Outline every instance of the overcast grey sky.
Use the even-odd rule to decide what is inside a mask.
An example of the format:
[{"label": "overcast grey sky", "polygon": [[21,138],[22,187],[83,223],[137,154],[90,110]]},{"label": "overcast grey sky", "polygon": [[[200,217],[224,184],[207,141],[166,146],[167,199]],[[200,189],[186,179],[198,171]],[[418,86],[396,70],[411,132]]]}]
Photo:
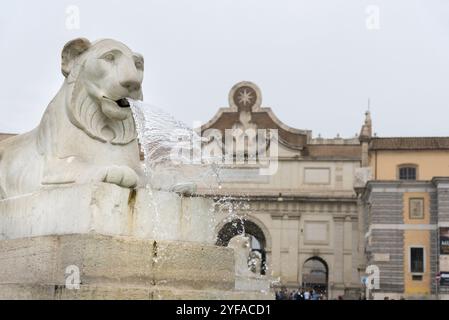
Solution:
[{"label": "overcast grey sky", "polygon": [[[227,106],[228,89],[241,80],[253,81],[262,89],[263,106],[271,107],[281,121],[296,128],[313,130],[313,134],[333,137],[338,133],[349,138],[359,131],[369,96],[375,131],[380,136],[449,135],[449,0],[307,0],[176,0],[38,1],[15,0],[0,3],[0,132],[26,132],[37,125],[44,110],[63,82],[60,66],[60,52],[65,42],[80,36],[95,40],[101,38],[115,38],[145,56],[144,98],[147,102],[163,108],[179,119],[189,124],[196,120],[206,122],[222,107]],[[79,29],[73,29],[73,11],[65,12],[72,4],[79,8]]]}]

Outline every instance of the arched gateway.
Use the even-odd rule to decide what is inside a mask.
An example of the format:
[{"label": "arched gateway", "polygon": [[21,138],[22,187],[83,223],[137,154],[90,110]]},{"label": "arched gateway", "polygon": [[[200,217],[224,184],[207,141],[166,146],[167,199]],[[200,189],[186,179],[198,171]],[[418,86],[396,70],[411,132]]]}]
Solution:
[{"label": "arched gateway", "polygon": [[304,262],[302,270],[302,287],[306,289],[313,289],[319,293],[327,293],[328,289],[328,278],[329,270],[326,262],[321,258],[315,256],[308,259]]},{"label": "arched gateway", "polygon": [[237,219],[227,223],[222,226],[218,233],[217,238],[216,244],[220,246],[227,246],[229,242],[234,236],[239,235],[244,235],[250,238],[251,251],[257,251],[261,253],[262,259],[262,263],[261,274],[265,274],[266,270],[266,238],[262,230],[258,225],[251,221],[242,219],[243,220]]}]

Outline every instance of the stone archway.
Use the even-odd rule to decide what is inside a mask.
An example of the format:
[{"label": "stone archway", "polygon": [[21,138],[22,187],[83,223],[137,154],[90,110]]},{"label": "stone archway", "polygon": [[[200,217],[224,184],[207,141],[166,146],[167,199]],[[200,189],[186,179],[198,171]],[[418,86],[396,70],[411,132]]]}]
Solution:
[{"label": "stone archway", "polygon": [[256,251],[260,252],[262,259],[262,263],[261,274],[265,274],[267,268],[266,261],[266,255],[267,239],[263,231],[257,224],[252,221],[244,219],[236,219],[231,221],[224,224],[218,231],[216,245],[223,246],[227,246],[230,240],[237,235],[244,235],[250,238],[251,251]]},{"label": "stone archway", "polygon": [[307,259],[304,263],[302,269],[302,287],[306,289],[313,289],[320,293],[328,293],[329,272],[329,268],[325,260],[316,256],[314,256]]}]

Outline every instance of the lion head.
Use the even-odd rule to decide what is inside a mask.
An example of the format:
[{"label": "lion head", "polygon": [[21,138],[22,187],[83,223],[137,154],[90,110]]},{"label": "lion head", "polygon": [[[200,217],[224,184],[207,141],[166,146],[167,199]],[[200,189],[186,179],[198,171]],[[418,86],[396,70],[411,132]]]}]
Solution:
[{"label": "lion head", "polygon": [[106,39],[91,43],[86,39],[80,38],[68,42],[64,47],[62,53],[62,72],[66,79],[68,90],[66,97],[67,114],[71,122],[77,127],[93,138],[105,142],[116,144],[126,144],[136,139],[136,131],[131,109],[126,97],[141,101],[142,95],[141,85],[143,78],[144,61],[141,55],[133,52],[125,45],[117,41]]}]

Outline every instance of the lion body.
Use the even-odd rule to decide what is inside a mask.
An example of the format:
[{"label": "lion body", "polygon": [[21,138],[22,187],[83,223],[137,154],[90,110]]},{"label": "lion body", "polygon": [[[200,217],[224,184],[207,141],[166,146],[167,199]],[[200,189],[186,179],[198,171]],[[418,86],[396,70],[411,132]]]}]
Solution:
[{"label": "lion body", "polygon": [[[34,189],[32,185],[32,181],[36,181],[40,178],[42,170],[42,163],[41,158],[33,141],[36,135],[36,129],[22,135],[15,136],[5,140],[0,143],[0,199],[9,197],[29,192]],[[28,161],[20,161],[17,159],[25,159]]]},{"label": "lion body", "polygon": [[[106,182],[126,187],[134,187],[141,183],[143,178],[140,161],[139,150],[133,118],[129,116],[123,120],[110,119],[104,115],[98,105],[85,91],[82,84],[78,79],[83,72],[83,63],[78,63],[76,72],[71,76],[67,77],[58,93],[48,106],[38,127],[30,132],[10,138],[0,142],[0,198],[7,198],[33,192],[50,185],[65,185],[73,183]],[[84,61],[90,58],[88,54]]]}]

